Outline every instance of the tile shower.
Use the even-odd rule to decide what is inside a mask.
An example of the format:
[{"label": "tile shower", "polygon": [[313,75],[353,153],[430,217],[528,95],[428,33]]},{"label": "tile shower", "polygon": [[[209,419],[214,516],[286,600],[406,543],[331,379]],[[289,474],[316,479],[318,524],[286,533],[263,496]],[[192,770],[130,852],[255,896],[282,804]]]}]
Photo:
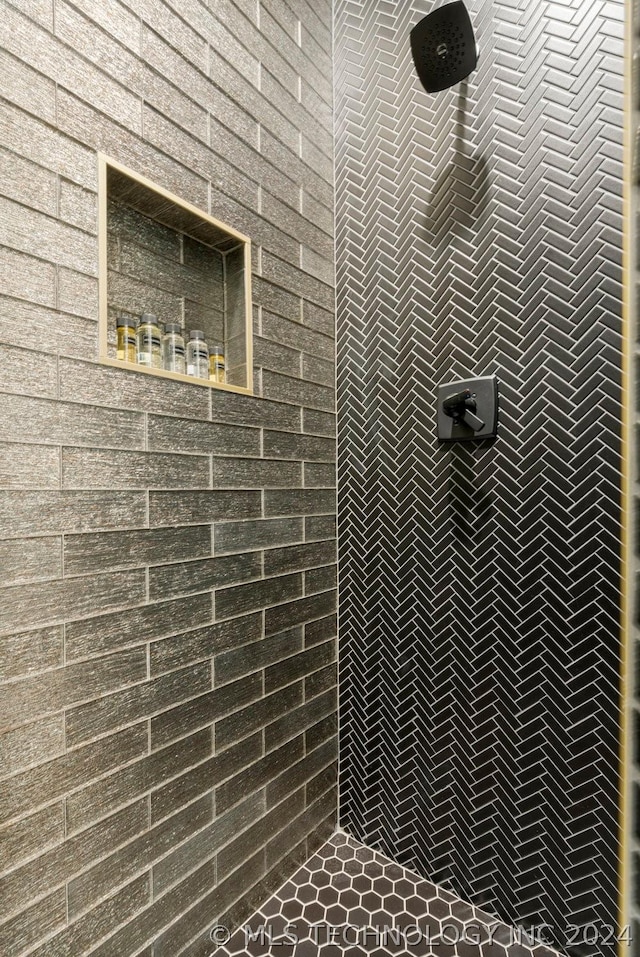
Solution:
[{"label": "tile shower", "polygon": [[[434,3],[340,0],[6,0],[2,4],[1,196],[0,564],[3,570],[0,622],[0,953],[13,957],[194,957],[244,953],[305,957],[392,953],[440,957],[550,957],[568,924],[615,923],[617,764],[619,410],[620,406],[622,5],[488,0],[468,4],[481,45],[481,61],[464,94],[425,95],[409,61],[408,30]],[[236,395],[99,365],[97,159],[99,151],[252,239],[254,396]],[[452,375],[494,372],[501,381],[501,434],[495,446],[442,452],[433,440],[432,393]],[[338,831],[336,518],[340,524],[341,827]],[[461,611],[452,583],[466,554],[474,587]],[[547,947],[502,922],[555,929]],[[276,940],[214,934],[247,924],[253,933],[269,924]],[[590,407],[565,431],[575,394]],[[572,957],[596,952],[587,941],[565,947]],[[122,284],[141,283],[133,255]],[[277,934],[298,923],[296,948]],[[340,464],[340,505],[336,506],[336,437]],[[328,937],[350,924],[364,933]]]}]

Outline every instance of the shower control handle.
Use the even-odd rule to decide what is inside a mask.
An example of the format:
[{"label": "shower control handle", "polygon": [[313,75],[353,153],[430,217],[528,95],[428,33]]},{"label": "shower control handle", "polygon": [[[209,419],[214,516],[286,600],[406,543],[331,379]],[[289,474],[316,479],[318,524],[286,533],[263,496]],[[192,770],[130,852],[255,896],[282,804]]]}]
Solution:
[{"label": "shower control handle", "polygon": [[448,397],[443,402],[443,409],[446,415],[451,417],[456,421],[462,421],[476,432],[484,428],[484,423],[479,417],[475,415],[476,407],[476,401],[470,389],[465,389]]}]

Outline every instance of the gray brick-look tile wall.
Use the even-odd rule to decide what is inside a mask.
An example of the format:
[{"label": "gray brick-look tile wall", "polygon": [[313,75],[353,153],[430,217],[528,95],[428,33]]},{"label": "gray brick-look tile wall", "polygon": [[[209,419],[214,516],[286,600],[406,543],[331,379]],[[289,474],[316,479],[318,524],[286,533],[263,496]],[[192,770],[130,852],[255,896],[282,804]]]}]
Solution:
[{"label": "gray brick-look tile wall", "polygon": [[[326,0],[7,0],[3,5],[0,212],[0,385],[2,412],[0,419],[0,954],[202,957],[210,952],[209,928],[218,921],[235,926],[333,830],[336,812],[335,386],[331,4]],[[97,157],[98,149],[253,238],[254,397],[227,394],[97,364]]]}]

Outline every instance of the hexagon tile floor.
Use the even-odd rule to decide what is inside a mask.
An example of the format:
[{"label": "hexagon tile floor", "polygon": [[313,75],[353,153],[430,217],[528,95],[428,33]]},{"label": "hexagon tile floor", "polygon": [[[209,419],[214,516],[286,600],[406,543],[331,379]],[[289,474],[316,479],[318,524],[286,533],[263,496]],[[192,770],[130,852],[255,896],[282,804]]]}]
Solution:
[{"label": "hexagon tile floor", "polygon": [[211,939],[222,944],[215,952],[215,957],[337,957],[383,957],[390,954],[394,957],[557,957],[558,952],[528,939],[525,933],[500,923],[491,916],[462,901],[341,832],[337,832],[226,942],[224,928],[214,928]]}]

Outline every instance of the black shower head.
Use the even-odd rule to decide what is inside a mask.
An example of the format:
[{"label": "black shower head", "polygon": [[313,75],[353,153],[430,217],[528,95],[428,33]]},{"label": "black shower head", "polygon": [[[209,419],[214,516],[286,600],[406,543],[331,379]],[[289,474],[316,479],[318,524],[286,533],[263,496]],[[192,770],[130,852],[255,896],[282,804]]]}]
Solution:
[{"label": "black shower head", "polygon": [[413,59],[419,77],[427,92],[435,92],[449,88],[467,77],[476,68],[478,56],[473,28],[463,0],[456,0],[433,11],[422,19],[412,28],[410,36]]}]

